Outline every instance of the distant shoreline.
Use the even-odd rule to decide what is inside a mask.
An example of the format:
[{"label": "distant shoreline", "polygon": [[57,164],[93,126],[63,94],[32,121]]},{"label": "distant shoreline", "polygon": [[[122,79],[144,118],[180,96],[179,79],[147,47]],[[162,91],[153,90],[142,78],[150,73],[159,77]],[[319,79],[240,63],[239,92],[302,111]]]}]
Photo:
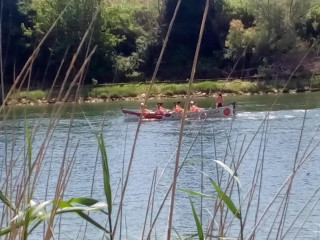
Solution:
[{"label": "distant shoreline", "polygon": [[[266,82],[256,81],[252,82],[247,80],[237,80],[227,81],[223,80],[217,81],[211,81],[206,81],[198,82],[193,85],[192,97],[212,97],[216,96],[218,92],[222,92],[223,96],[230,95],[261,95],[268,94],[308,92],[320,91],[320,83],[312,84],[305,80],[302,84],[300,81],[282,88],[283,82],[279,81],[275,82]],[[127,83],[123,84],[114,84],[94,86],[82,86],[77,102],[82,103],[95,103],[113,101],[143,101],[149,88],[149,84],[145,83]],[[6,105],[10,106],[15,105],[42,105],[60,103],[57,98],[58,94],[53,92],[52,97],[47,96],[49,91],[45,90],[32,90],[30,91],[21,91],[17,92],[8,99]],[[151,91],[150,100],[169,99],[182,99],[186,97],[188,87],[188,83],[155,83]],[[70,95],[67,102],[76,102],[74,95]]]}]

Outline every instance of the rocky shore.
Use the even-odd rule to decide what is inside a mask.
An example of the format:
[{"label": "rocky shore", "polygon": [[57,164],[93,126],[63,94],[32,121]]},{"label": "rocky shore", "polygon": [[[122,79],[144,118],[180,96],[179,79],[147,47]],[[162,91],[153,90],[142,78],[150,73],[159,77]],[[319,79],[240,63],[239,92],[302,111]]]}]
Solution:
[{"label": "rocky shore", "polygon": [[[94,97],[80,97],[76,100],[71,96],[67,102],[90,103],[99,103],[113,101],[144,101],[146,94],[144,93],[134,97],[100,97],[102,98]],[[319,91],[320,89],[316,88],[312,89],[311,90],[307,88],[301,89],[280,89],[272,88],[267,91],[263,91],[248,93],[249,92],[231,93],[223,93],[224,96],[231,95],[253,95],[276,94],[292,94],[304,92],[310,92]],[[19,98],[17,99],[8,99],[5,105],[9,106],[13,106],[15,105],[19,106],[24,105],[42,105],[62,103],[59,101],[55,98],[52,98],[49,100],[45,98],[32,100],[24,98]],[[186,95],[166,95],[160,94],[149,98],[150,100],[171,99],[181,99],[186,98]],[[197,92],[192,95],[193,98],[206,97],[215,97],[216,93]]]}]

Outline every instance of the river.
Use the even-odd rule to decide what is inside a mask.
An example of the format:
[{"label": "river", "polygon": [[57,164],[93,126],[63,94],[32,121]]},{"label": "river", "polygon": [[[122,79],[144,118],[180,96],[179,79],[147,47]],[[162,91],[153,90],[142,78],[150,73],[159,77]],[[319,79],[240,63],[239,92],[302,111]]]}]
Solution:
[{"label": "river", "polygon": [[[261,188],[261,197],[259,201],[258,220],[270,203],[275,200],[257,228],[257,239],[266,239],[271,230],[269,239],[276,239],[280,215],[274,220],[279,210],[284,190],[274,199],[278,191],[292,171],[295,159],[306,159],[296,173],[292,186],[284,228],[283,235],[294,220],[299,215],[293,226],[283,239],[293,239],[297,232],[297,239],[316,239],[319,234],[320,205],[316,203],[320,196],[317,192],[320,181],[320,151],[317,144],[320,140],[318,128],[320,113],[320,93],[281,94],[264,125],[263,120],[276,98],[276,95],[234,96],[226,96],[224,102],[237,102],[237,114],[233,117],[190,121],[186,122],[180,161],[186,161],[179,175],[178,187],[197,191],[201,190],[201,176],[204,176],[203,193],[216,195],[209,178],[215,179],[218,173],[226,172],[212,160],[224,161],[229,167],[233,159],[241,159],[241,164],[237,172],[242,187],[240,197],[245,203],[242,207],[243,213],[247,206],[246,197],[251,188],[257,160],[264,160],[262,180],[257,183]],[[100,158],[97,159],[97,142],[94,134],[102,128],[108,155],[113,194],[115,201],[113,219],[117,210],[119,201],[119,186],[127,168],[138,122],[124,122],[120,107],[131,108],[138,108],[139,103],[122,101],[95,104],[67,105],[55,129],[42,165],[33,200],[41,202],[54,197],[60,167],[64,154],[68,160],[75,154],[75,163],[63,198],[67,199],[78,196],[89,196],[105,202]],[[122,239],[140,239],[151,185],[155,170],[157,186],[153,209],[154,217],[172,180],[175,155],[180,127],[180,121],[151,121],[142,123],[135,151],[123,208]],[[24,142],[24,123],[26,118],[31,129],[37,126],[32,144],[32,156],[36,156],[43,141],[54,105],[46,106],[19,106],[12,109],[7,120],[1,122],[0,151],[2,184],[5,178],[5,157],[17,159],[14,172],[18,173],[22,166],[21,152]],[[182,236],[195,233],[196,229],[189,200],[190,195],[177,189],[173,224],[174,230],[172,234],[178,233]],[[102,232],[89,225],[86,232],[84,223],[77,215],[69,214],[62,217],[61,232],[60,239],[102,239]],[[156,224],[152,239],[164,239],[169,205],[167,200]],[[248,237],[253,229],[257,203],[256,192],[245,226],[244,235]],[[203,199],[203,227],[207,227],[213,207],[212,199]],[[229,237],[239,237],[238,220],[232,220],[230,212],[227,218],[230,228],[225,234]],[[210,107],[213,101],[210,97],[195,99],[200,107]],[[97,212],[90,215],[104,225],[107,219]],[[191,196],[198,213],[200,212],[200,196]],[[171,108],[174,99],[163,100],[165,107]],[[31,235],[36,239],[42,236],[40,227]],[[231,197],[239,207],[238,196],[234,193]],[[70,137],[66,153],[67,135],[70,130]],[[156,104],[155,100],[148,104],[150,109]],[[299,214],[310,199],[310,204]],[[150,223],[148,217],[147,230]],[[58,225],[54,230],[57,234]],[[272,225],[274,221],[278,224]]]}]

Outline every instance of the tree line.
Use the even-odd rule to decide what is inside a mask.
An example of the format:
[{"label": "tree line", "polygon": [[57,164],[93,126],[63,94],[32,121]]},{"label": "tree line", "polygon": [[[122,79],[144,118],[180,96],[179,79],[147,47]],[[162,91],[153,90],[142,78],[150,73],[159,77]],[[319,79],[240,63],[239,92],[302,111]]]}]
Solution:
[{"label": "tree line", "polygon": [[[6,85],[12,84],[13,80],[29,56],[64,9],[66,9],[56,26],[42,46],[33,64],[30,72],[31,86],[38,88],[45,88],[51,85],[62,62],[61,75],[66,72],[73,55],[87,30],[95,12],[99,9],[93,28],[72,70],[72,74],[76,74],[87,54],[87,49],[97,48],[86,71],[86,83],[103,83],[133,81],[143,81],[150,78],[178,0],[117,0],[108,2],[101,0],[1,0],[1,42],[0,53],[1,81]],[[291,0],[211,0],[197,68],[196,78],[219,78],[226,77],[232,72],[232,76],[247,78],[258,76],[269,78],[288,76],[298,64],[306,52],[312,48],[298,72],[302,77],[320,72],[319,54],[320,48],[320,3],[316,0],[295,1]],[[198,37],[205,1],[201,0],[182,0],[158,75],[158,80],[179,80],[188,78]]]}]

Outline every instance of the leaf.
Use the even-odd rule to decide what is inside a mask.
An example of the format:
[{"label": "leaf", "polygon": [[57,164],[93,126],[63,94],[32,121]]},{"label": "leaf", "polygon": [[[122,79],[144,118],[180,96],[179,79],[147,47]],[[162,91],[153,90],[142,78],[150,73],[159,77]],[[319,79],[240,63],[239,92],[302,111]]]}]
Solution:
[{"label": "leaf", "polygon": [[13,230],[15,230],[23,225],[24,225],[24,221],[20,221],[22,222],[16,223],[13,227],[9,226],[11,227],[8,227],[1,229],[0,233],[0,237],[1,236],[5,235],[9,233]]},{"label": "leaf", "polygon": [[25,122],[25,132],[27,143],[27,155],[28,163],[29,175],[31,175],[31,160],[32,154],[31,141],[31,137],[29,128],[26,119]]},{"label": "leaf", "polygon": [[110,232],[108,231],[101,225],[97,222],[87,215],[81,212],[78,212],[79,217],[80,216],[88,222],[90,223],[99,229],[109,234]]},{"label": "leaf", "polygon": [[190,201],[191,205],[194,218],[194,219],[196,223],[197,229],[199,240],[204,240],[204,237],[202,227],[196,212],[193,204],[190,198]]},{"label": "leaf", "polygon": [[111,214],[112,212],[112,194],[110,182],[110,176],[109,172],[108,161],[104,139],[102,133],[98,136],[96,136],[98,143],[99,148],[101,153],[102,161],[102,165],[104,184],[105,196],[106,196],[108,207],[108,213]]},{"label": "leaf", "polygon": [[99,202],[100,201],[91,198],[83,197],[74,197],[76,198],[72,198],[68,201],[71,205],[71,203],[76,203],[81,204],[87,206],[91,206]]},{"label": "leaf", "polygon": [[173,227],[173,229],[177,236],[179,240],[183,240],[176,229]]},{"label": "leaf", "polygon": [[177,189],[183,191],[192,195],[197,195],[203,197],[211,198],[215,198],[214,196],[205,194],[203,193],[198,192],[191,190],[180,188]]},{"label": "leaf", "polygon": [[240,209],[237,209],[235,205],[231,199],[224,193],[214,181],[210,178],[211,183],[214,187],[218,193],[218,195],[221,199],[226,205],[229,209],[234,215],[236,217],[240,219],[241,218],[241,214],[239,210]]},{"label": "leaf", "polygon": [[98,201],[98,200],[86,197],[76,197],[74,198],[73,198],[68,201],[71,205],[71,203],[76,203],[80,204],[94,208],[100,209],[100,211],[106,214],[109,214],[102,209],[108,207],[108,206],[109,205],[104,202]]},{"label": "leaf", "polygon": [[33,210],[32,217],[36,217],[38,213],[39,212],[45,208],[45,206],[46,206],[51,203],[52,203],[52,200],[49,200],[41,203]]},{"label": "leaf", "polygon": [[[62,214],[68,212],[73,212],[77,213],[77,214],[88,222],[105,232],[108,233],[110,232],[106,230],[106,229],[90,217],[86,214],[81,211],[101,211],[100,208],[88,207],[75,207],[70,204],[69,201],[71,201],[72,199],[68,201],[64,201],[60,200],[58,204],[58,206],[62,208],[62,209],[57,210],[57,214]],[[95,201],[97,202],[99,202],[93,199],[83,197],[79,197],[77,198],[73,198],[73,202],[74,201],[86,203],[91,203]]]},{"label": "leaf", "polygon": [[36,220],[30,224],[31,226],[29,232],[28,230],[28,235],[31,234],[34,229],[40,224],[42,223],[40,222],[44,221],[39,219],[37,220]]},{"label": "leaf", "polygon": [[221,166],[232,175],[232,176],[238,183],[240,187],[241,188],[242,188],[241,185],[241,183],[238,177],[237,176],[236,172],[232,170],[226,165],[222,162],[218,160],[214,160],[215,162]]},{"label": "leaf", "polygon": [[0,189],[0,200],[10,208],[13,210],[16,210],[15,206],[13,205],[11,201],[8,197],[4,195],[4,194]]},{"label": "leaf", "polygon": [[[59,200],[57,204],[59,209],[54,214],[75,213],[99,229],[109,234],[110,232],[105,229],[104,227],[87,215],[88,214],[82,213],[85,211],[99,211],[105,213],[101,208],[107,207],[107,204],[91,198],[83,197],[77,197],[69,200],[70,201]],[[42,211],[46,206],[55,200],[46,201],[41,203],[36,207],[32,204],[33,202],[31,199],[30,206],[26,210],[26,212],[19,212],[19,214],[11,220],[11,222],[16,221],[14,224],[14,227],[10,227],[4,228],[0,231],[0,236],[6,235],[12,231],[12,229],[16,229],[19,228],[27,223],[30,225],[30,229],[26,235],[30,234],[42,221],[49,219],[52,213],[48,212]],[[77,203],[85,206],[74,206],[70,203]],[[0,197],[2,193],[0,190]]]}]

